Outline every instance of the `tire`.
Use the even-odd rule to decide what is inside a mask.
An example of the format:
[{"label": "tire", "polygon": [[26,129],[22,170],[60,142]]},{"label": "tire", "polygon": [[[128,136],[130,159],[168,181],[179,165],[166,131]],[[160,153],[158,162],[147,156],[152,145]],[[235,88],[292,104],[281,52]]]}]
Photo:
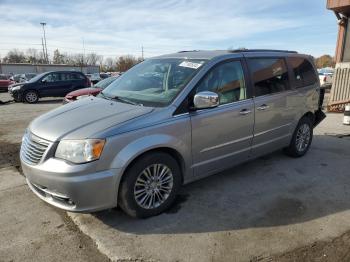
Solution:
[{"label": "tire", "polygon": [[37,92],[33,90],[29,90],[24,93],[24,98],[23,96],[24,101],[31,104],[33,103],[37,103],[39,99],[39,96]]},{"label": "tire", "polygon": [[[181,172],[178,164],[176,160],[168,154],[160,152],[153,152],[140,157],[136,162],[129,167],[123,177],[119,190],[118,203],[122,210],[130,216],[137,218],[144,218],[157,215],[168,209],[174,201],[179,189],[181,186]],[[154,176],[154,174],[158,174],[158,176]],[[158,177],[158,183],[157,181],[156,177]],[[163,185],[161,182],[163,179]]]},{"label": "tire", "polygon": [[312,142],[313,136],[313,129],[312,120],[308,117],[303,117],[299,122],[293,134],[290,144],[285,150],[286,154],[290,156],[295,158],[304,156],[307,152]]}]

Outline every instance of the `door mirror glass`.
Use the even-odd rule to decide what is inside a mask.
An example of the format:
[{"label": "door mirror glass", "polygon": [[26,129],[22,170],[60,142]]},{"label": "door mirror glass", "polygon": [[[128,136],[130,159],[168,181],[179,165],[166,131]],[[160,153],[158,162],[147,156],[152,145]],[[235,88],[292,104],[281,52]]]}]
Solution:
[{"label": "door mirror glass", "polygon": [[219,104],[219,98],[218,94],[213,92],[207,91],[197,93],[194,97],[194,105],[195,109],[201,109],[217,107]]}]

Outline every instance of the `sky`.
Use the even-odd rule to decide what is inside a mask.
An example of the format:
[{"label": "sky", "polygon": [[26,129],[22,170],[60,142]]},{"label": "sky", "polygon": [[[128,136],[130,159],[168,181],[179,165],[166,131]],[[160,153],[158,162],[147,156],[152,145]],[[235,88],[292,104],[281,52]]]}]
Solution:
[{"label": "sky", "polygon": [[41,40],[43,32],[39,22],[46,22],[47,47],[51,57],[54,50],[58,48],[61,52],[74,53],[86,53],[94,52],[105,57],[114,57],[126,54],[141,56],[141,47],[144,46],[144,56],[148,57],[185,50],[211,50],[239,48],[286,49],[310,54],[316,57],[325,54],[334,55],[337,33],[337,21],[334,13],[326,9],[326,0],[192,0],[88,0],[84,1],[56,0],[0,0],[0,56],[4,57],[8,51],[14,48],[24,51],[29,48],[35,48],[41,51]]}]

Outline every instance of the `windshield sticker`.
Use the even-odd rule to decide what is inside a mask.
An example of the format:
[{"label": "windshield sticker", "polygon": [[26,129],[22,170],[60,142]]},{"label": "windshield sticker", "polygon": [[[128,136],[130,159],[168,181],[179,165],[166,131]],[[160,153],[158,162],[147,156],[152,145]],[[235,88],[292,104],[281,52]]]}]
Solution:
[{"label": "windshield sticker", "polygon": [[183,62],[179,64],[179,66],[184,67],[195,69],[197,69],[201,66],[203,65],[200,63],[196,63],[187,61],[183,61]]}]

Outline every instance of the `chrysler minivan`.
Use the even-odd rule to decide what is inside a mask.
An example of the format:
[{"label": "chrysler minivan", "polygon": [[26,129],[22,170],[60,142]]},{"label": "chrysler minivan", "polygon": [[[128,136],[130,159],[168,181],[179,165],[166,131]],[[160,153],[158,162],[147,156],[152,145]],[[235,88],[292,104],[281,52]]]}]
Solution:
[{"label": "chrysler minivan", "polygon": [[60,107],[41,116],[32,121],[23,137],[20,155],[23,170],[30,188],[41,199],[57,207],[74,212],[90,212],[119,206],[129,215],[135,217],[147,217],[159,214],[171,206],[181,185],[211,175],[238,164],[283,148],[286,153],[293,157],[301,157],[309,150],[313,136],[313,128],[326,116],[322,113],[319,98],[320,85],[316,69],[311,56],[303,55],[290,51],[266,50],[236,50],[232,51],[185,51],[148,59],[129,70],[95,97],[87,97]]}]

